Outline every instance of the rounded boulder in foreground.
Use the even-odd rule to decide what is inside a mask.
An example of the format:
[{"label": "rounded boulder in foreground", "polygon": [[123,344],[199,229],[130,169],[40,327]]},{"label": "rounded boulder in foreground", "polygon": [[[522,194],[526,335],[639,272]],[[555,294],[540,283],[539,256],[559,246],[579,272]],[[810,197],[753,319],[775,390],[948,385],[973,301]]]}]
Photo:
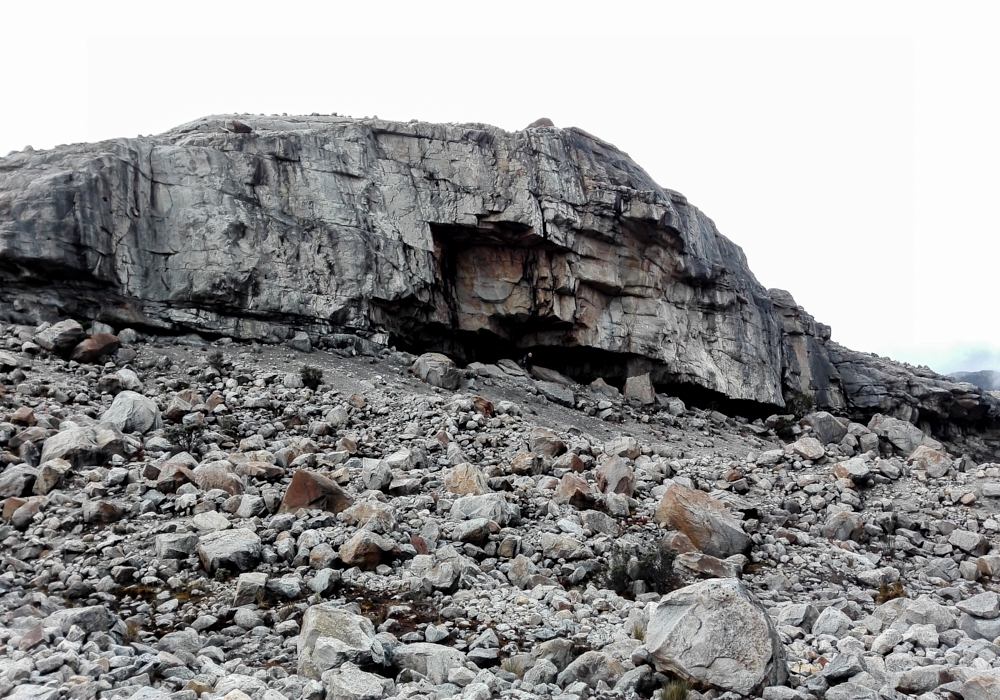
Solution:
[{"label": "rounded boulder in foreground", "polygon": [[788,677],[783,647],[771,620],[757,599],[736,579],[711,579],[671,592],[656,606],[648,624],[645,641],[651,659],[658,670],[671,672],[694,683],[748,695],[763,687],[783,684]]}]

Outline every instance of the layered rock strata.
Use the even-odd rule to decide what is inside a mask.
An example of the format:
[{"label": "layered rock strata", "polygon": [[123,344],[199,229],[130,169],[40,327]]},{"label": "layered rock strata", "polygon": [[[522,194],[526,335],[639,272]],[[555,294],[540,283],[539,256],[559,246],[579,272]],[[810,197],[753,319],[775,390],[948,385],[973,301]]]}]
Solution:
[{"label": "layered rock strata", "polygon": [[764,290],[750,272],[743,252],[680,194],[660,187],[622,151],[578,129],[542,126],[511,133],[485,125],[440,125],[338,117],[206,117],[157,136],[13,153],[0,161],[0,320],[30,324],[72,316],[122,326],[258,340],[386,345],[443,350],[462,359],[493,359],[532,347],[575,378],[617,380],[648,372],[656,385],[699,387],[714,397],[778,406],[801,393],[818,406],[842,413],[888,413],[945,432],[996,423],[998,403],[982,391],[843,349],[785,293]]}]

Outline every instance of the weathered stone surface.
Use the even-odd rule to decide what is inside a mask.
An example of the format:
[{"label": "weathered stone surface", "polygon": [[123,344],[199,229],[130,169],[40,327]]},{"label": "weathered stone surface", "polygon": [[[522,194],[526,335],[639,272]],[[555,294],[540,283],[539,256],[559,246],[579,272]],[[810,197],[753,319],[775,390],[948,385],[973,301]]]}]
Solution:
[{"label": "weathered stone surface", "polygon": [[391,541],[373,532],[366,530],[359,530],[340,547],[339,554],[342,561],[349,566],[357,566],[363,569],[373,569],[381,563],[385,554],[393,551],[395,547]]},{"label": "weathered stone surface", "polygon": [[160,410],[152,399],[132,391],[122,391],[115,398],[110,408],[101,416],[100,422],[113,425],[123,432],[128,433],[136,432],[143,433],[163,427]]},{"label": "weathered stone surface", "polygon": [[750,543],[750,539],[743,530],[740,523],[722,503],[712,498],[703,492],[686,488],[678,484],[672,484],[664,494],[656,511],[656,519],[663,524],[681,531],[702,551],[713,556],[723,559],[746,550]]},{"label": "weathered stone surface", "polygon": [[214,532],[201,536],[197,550],[203,566],[212,575],[222,567],[231,572],[241,572],[253,568],[259,560],[262,552],[261,540],[253,531],[242,529],[227,529]]},{"label": "weathered stone surface", "polygon": [[114,622],[112,615],[103,605],[89,606],[65,609],[54,612],[42,621],[43,626],[60,628],[65,635],[73,626],[77,626],[89,633],[109,630]]},{"label": "weathered stone surface", "polygon": [[928,436],[916,426],[909,422],[885,415],[877,414],[871,420],[867,427],[873,432],[892,449],[902,456],[907,457],[913,453],[919,446],[925,446],[937,450],[942,448],[941,444]]},{"label": "weathered stone surface", "polygon": [[475,466],[466,462],[447,470],[444,475],[444,485],[447,490],[457,495],[480,495],[489,492],[488,483],[483,473]]},{"label": "weathered stone surface", "polygon": [[952,466],[952,460],[943,449],[937,449],[924,445],[920,445],[914,449],[912,453],[908,456],[907,462],[916,468],[925,470],[928,477],[935,478],[939,478],[946,475],[948,471]]},{"label": "weathered stone surface", "polygon": [[552,430],[542,427],[538,427],[533,430],[529,437],[529,448],[533,453],[554,458],[557,457],[566,451],[566,445],[558,435]]},{"label": "weathered stone surface", "polygon": [[649,373],[645,373],[640,375],[628,377],[625,382],[624,393],[626,399],[633,399],[644,405],[649,405],[655,403],[656,399],[655,391]]},{"label": "weathered stone surface", "polygon": [[185,559],[196,550],[199,542],[198,536],[191,533],[167,533],[167,534],[156,535],[155,546],[156,555],[158,559]]},{"label": "weathered stone surface", "polygon": [[457,388],[461,378],[460,374],[453,360],[441,353],[426,353],[416,358],[410,370],[424,381],[433,386],[453,390]]},{"label": "weathered stone surface", "polygon": [[299,674],[309,678],[319,679],[325,670],[337,667],[346,662],[365,664],[382,661],[381,649],[375,639],[375,628],[367,618],[330,604],[323,603],[309,607],[303,615],[301,628],[297,642]]},{"label": "weathered stone surface", "polygon": [[440,684],[447,681],[448,672],[452,669],[464,666],[466,655],[453,648],[437,644],[420,642],[398,646],[393,653],[394,664],[401,669],[407,669],[415,671],[427,677],[431,683]]},{"label": "weathered stone surface", "polygon": [[336,668],[326,672],[322,676],[322,682],[327,689],[326,700],[380,700],[387,692],[387,687],[393,685],[390,679],[360,670],[357,666],[348,661]]},{"label": "weathered stone surface", "polygon": [[790,449],[797,455],[803,459],[816,460],[820,459],[826,454],[822,444],[816,438],[808,437],[803,437],[791,444]]},{"label": "weathered stone surface", "polygon": [[499,493],[488,493],[483,495],[473,496],[465,496],[458,499],[453,503],[450,513],[450,518],[458,520],[473,518],[484,518],[495,521],[501,525],[506,525],[510,518],[510,509],[504,496]]},{"label": "weathered stone surface", "polygon": [[658,669],[675,673],[694,682],[749,695],[765,686],[779,685],[785,682],[786,676],[784,649],[769,617],[757,599],[736,579],[711,579],[670,593],[655,607],[646,630],[645,643],[652,661]]},{"label": "weathered stone surface", "polygon": [[119,343],[117,337],[109,333],[96,333],[75,346],[70,355],[70,359],[83,363],[90,363],[95,362],[101,357],[105,355],[111,355],[117,351]]},{"label": "weathered stone surface", "polygon": [[[786,291],[762,289],[750,272],[743,252],[680,194],[660,187],[620,150],[578,129],[540,128],[511,133],[485,125],[441,125],[329,116],[220,116],[203,118],[160,135],[12,154],[0,172],[0,264],[17,272],[0,278],[0,292],[24,303],[0,310],[0,317],[16,322],[50,320],[69,314],[111,322],[279,341],[356,330],[443,346],[461,333],[489,333],[507,347],[591,348],[623,354],[603,374],[618,380],[649,371],[652,381],[695,384],[730,397],[782,406],[786,394],[804,393],[821,409],[971,424],[1000,417],[998,402],[976,386],[840,347],[830,340],[830,331],[800,308]],[[35,335],[40,346],[72,347],[84,334],[76,321],[63,321]],[[689,332],[706,307],[713,309],[711,326]],[[564,373],[584,370],[569,357]]]},{"label": "weathered stone surface", "polygon": [[811,427],[816,438],[824,446],[831,443],[839,443],[847,433],[847,427],[831,414],[825,411],[820,411],[809,414],[802,419],[802,423]]},{"label": "weathered stone surface", "polygon": [[596,472],[598,488],[604,493],[617,493],[632,497],[635,487],[635,475],[633,470],[629,465],[626,459],[619,456],[613,456],[603,462]]},{"label": "weathered stone surface", "polygon": [[242,480],[236,475],[230,462],[223,460],[219,460],[200,465],[191,472],[198,487],[204,491],[215,489],[223,490],[231,495],[244,494],[244,486]]},{"label": "weathered stone surface", "polygon": [[34,343],[48,351],[61,352],[68,350],[76,345],[85,335],[84,328],[76,321],[71,319],[58,322],[40,331],[33,336]]},{"label": "weathered stone surface", "polygon": [[45,440],[40,458],[41,463],[56,459],[65,459],[75,468],[87,465],[102,465],[112,456],[124,454],[124,443],[122,434],[116,426],[103,425],[96,427],[77,427],[64,430]]},{"label": "weathered stone surface", "polygon": [[301,508],[325,510],[336,513],[340,512],[352,505],[353,500],[340,486],[330,479],[318,473],[300,469],[294,475],[281,503],[280,512],[285,513],[293,513]]},{"label": "weathered stone surface", "polygon": [[988,591],[959,602],[957,606],[959,610],[977,618],[986,619],[994,619],[1000,616],[1000,595],[992,591]]},{"label": "weathered stone surface", "polygon": [[26,496],[31,494],[33,486],[38,475],[38,470],[26,465],[8,465],[0,474],[0,498]]},{"label": "weathered stone surface", "polygon": [[557,683],[564,687],[570,683],[577,681],[585,682],[588,687],[596,687],[599,682],[603,682],[613,687],[625,671],[621,662],[607,654],[597,651],[587,651],[571,662],[557,677]]},{"label": "weathered stone surface", "polygon": [[588,482],[577,474],[567,473],[562,476],[555,490],[554,499],[555,503],[567,503],[579,509],[590,508],[597,498]]}]

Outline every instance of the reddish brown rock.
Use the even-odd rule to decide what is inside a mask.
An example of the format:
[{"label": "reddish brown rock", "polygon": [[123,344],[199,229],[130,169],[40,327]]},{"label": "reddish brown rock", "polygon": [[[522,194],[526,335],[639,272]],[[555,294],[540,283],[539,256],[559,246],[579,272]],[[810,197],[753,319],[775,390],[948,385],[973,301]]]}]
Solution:
[{"label": "reddish brown rock", "polygon": [[656,510],[655,517],[660,523],[683,532],[702,551],[715,557],[724,558],[741,553],[749,547],[750,541],[740,523],[732,514],[725,505],[700,491],[686,488],[675,483],[668,488]]},{"label": "reddish brown rock", "polygon": [[280,479],[285,473],[284,469],[276,465],[267,462],[253,461],[239,462],[235,466],[236,473],[240,475],[255,479],[263,479],[269,481]]},{"label": "reddish brown rock", "polygon": [[598,487],[603,493],[618,493],[631,497],[635,488],[635,474],[625,458],[618,456],[613,456],[603,462],[596,472]]},{"label": "reddish brown rock", "polygon": [[536,454],[549,457],[557,457],[566,451],[566,446],[562,439],[553,431],[543,427],[538,427],[531,431],[529,439],[529,449]]},{"label": "reddish brown rock", "polygon": [[27,499],[19,497],[10,497],[3,500],[2,520],[10,520],[16,511],[27,502]]},{"label": "reddish brown rock", "polygon": [[347,566],[357,566],[366,570],[372,570],[380,564],[384,556],[395,551],[395,546],[391,541],[367,530],[359,530],[340,547],[339,554],[341,559]]},{"label": "reddish brown rock", "polygon": [[516,456],[511,460],[510,467],[510,472],[517,475],[531,475],[541,473],[541,460],[537,454],[530,452],[520,454]]},{"label": "reddish brown rock", "polygon": [[590,507],[594,504],[596,497],[587,481],[575,473],[565,473],[561,479],[555,491],[554,498],[555,502],[562,504],[567,503],[578,509],[585,509]]},{"label": "reddish brown rock", "polygon": [[18,425],[33,426],[36,424],[36,420],[34,412],[32,408],[25,406],[18,408],[10,417],[9,422]]},{"label": "reddish brown rock", "polygon": [[181,464],[168,462],[167,464],[163,465],[156,480],[156,489],[162,493],[174,493],[178,487],[186,483],[196,483],[197,479],[190,469]]},{"label": "reddish brown rock", "polygon": [[302,508],[325,510],[330,512],[339,513],[352,505],[353,499],[336,483],[322,474],[305,470],[297,470],[284,496],[279,513],[293,513]]},{"label": "reddish brown rock", "polygon": [[675,550],[680,554],[694,552],[698,551],[697,547],[691,542],[690,538],[682,532],[676,531],[668,533],[664,538],[663,544]]},{"label": "reddish brown rock", "polygon": [[112,354],[116,352],[119,346],[119,342],[117,337],[109,333],[95,333],[75,346],[69,358],[82,363],[93,363],[103,356]]},{"label": "reddish brown rock", "polygon": [[495,414],[495,410],[494,405],[490,401],[479,395],[475,395],[472,399],[475,410],[486,418],[492,418]]},{"label": "reddish brown rock", "polygon": [[95,523],[104,524],[116,522],[124,517],[126,511],[117,504],[109,501],[88,501],[83,504],[83,518],[85,523]]}]

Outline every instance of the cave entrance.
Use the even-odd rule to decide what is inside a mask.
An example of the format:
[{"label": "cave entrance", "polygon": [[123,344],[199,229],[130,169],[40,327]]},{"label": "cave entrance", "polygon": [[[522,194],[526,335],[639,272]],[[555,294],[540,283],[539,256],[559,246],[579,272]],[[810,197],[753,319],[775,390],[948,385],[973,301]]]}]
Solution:
[{"label": "cave entrance", "polygon": [[534,364],[553,369],[585,385],[598,378],[622,390],[628,376],[650,372],[656,391],[680,398],[688,405],[751,418],[765,417],[781,410],[776,406],[745,400],[735,400],[670,373],[665,366],[645,357],[577,345],[573,334],[577,302],[566,249],[556,246],[526,226],[486,224],[477,227],[431,224],[434,246],[435,281],[428,295],[386,308],[385,326],[390,332],[390,344],[412,353],[441,352],[463,365],[473,362],[494,363],[505,358],[516,361],[531,351]]}]

